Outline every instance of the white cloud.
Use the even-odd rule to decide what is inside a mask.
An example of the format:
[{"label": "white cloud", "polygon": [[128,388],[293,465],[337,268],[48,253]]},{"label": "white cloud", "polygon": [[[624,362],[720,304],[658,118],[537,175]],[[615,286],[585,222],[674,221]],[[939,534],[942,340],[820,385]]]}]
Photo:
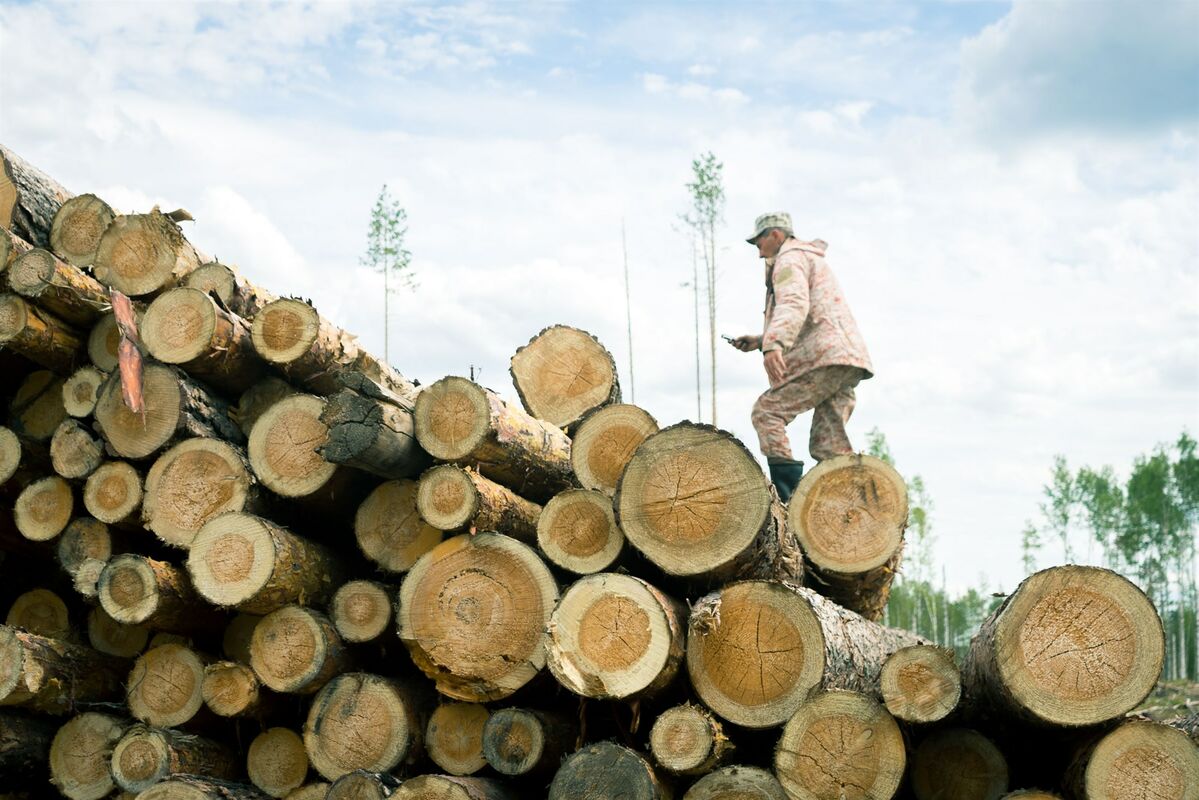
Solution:
[{"label": "white cloud", "polygon": [[731,87],[716,87],[692,81],[677,83],[670,80],[665,76],[654,73],[644,73],[641,77],[642,87],[646,93],[653,95],[666,95],[689,101],[714,102],[721,106],[732,107],[741,105],[749,101],[749,97],[738,89]]}]

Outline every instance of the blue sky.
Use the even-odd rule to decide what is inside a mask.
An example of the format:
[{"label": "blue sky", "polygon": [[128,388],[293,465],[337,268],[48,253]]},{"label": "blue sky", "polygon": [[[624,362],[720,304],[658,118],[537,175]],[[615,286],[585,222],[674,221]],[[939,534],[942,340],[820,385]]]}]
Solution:
[{"label": "blue sky", "polygon": [[[392,303],[396,366],[424,381],[481,366],[483,382],[508,394],[507,357],[543,326],[560,321],[593,330],[626,365],[620,224],[628,227],[638,400],[665,424],[695,415],[689,243],[677,227],[691,157],[710,148],[724,161],[728,204],[720,240],[718,327],[729,335],[752,331],[761,319],[761,266],[742,238],[754,215],[776,207],[792,211],[800,236],[822,237],[872,353],[878,376],[862,386],[850,431],[858,445],[875,425],[887,434],[902,471],[922,474],[936,503],[937,554],[954,586],[972,584],[980,573],[1008,589],[1019,577],[1018,531],[1035,510],[1055,452],[1081,463],[1126,467],[1136,455],[1199,421],[1199,4],[1118,0],[910,3],[302,3],[175,3],[0,3],[0,140],[77,191],[94,191],[122,210],[185,206],[197,217],[190,238],[270,288],[311,297],[319,309],[381,351],[381,280],[359,267],[369,207],[385,181],[407,206],[420,289]],[[720,350],[719,424],[753,443],[747,412],[765,382],[755,358]],[[801,452],[807,419],[791,429]],[[1051,545],[1041,564],[1061,556]]]}]

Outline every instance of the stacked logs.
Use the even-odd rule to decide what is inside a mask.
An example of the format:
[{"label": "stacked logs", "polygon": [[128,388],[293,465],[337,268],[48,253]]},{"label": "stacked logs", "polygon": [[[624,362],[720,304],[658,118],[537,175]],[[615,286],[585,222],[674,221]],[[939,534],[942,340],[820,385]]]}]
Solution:
[{"label": "stacked logs", "polygon": [[[418,387],[304,302],[274,295],[200,253],[183,235],[179,213],[119,214],[93,194],[73,197],[28,165],[0,149],[0,366],[6,415],[0,438],[0,770],[6,791],[42,792],[48,780],[64,798],[459,798],[684,798],[936,798],[1063,797],[1195,797],[1199,758],[1184,731],[1124,716],[1148,694],[1162,665],[1162,625],[1146,597],[1118,574],[1089,567],[1057,567],[1029,577],[982,626],[965,665],[911,633],[880,625],[908,519],[904,481],[883,461],[858,455],[829,459],[809,473],[785,508],[750,452],[727,432],[687,422],[666,426],[621,398],[613,357],[589,333],[561,325],[543,330],[511,358],[517,403],[459,376]],[[133,303],[119,321],[110,306],[119,294]]]}]

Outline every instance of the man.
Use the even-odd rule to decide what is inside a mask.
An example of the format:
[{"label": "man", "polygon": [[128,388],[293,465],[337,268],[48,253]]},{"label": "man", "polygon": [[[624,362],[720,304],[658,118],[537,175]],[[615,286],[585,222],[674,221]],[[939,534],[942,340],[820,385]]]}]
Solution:
[{"label": "man", "polygon": [[854,386],[873,375],[871,363],[863,340],[835,278],[824,259],[827,244],[819,240],[808,242],[795,239],[790,214],[776,211],[757,218],[753,235],[746,240],[757,247],[766,264],[765,322],[763,335],[744,335],[732,340],[733,347],[745,352],[761,350],[770,387],[755,403],[751,418],[768,462],[771,478],[784,502],[789,500],[803,472],[803,462],[794,460],[785,427],[800,414],[814,409],[809,448],[816,462],[853,451],[844,427],[855,406]]}]

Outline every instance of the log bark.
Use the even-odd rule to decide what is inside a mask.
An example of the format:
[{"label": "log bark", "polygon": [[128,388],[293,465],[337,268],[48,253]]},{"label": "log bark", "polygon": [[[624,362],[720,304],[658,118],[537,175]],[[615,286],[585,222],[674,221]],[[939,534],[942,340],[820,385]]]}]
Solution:
[{"label": "log bark", "polygon": [[1155,685],[1164,657],[1164,635],[1160,618],[1147,597],[1135,585],[1114,572],[1096,567],[1066,566],[1047,569],[1029,576],[983,624],[974,638],[962,674],[972,714],[1045,726],[1079,727],[1093,725],[1120,717],[1141,703]]},{"label": "log bark", "polygon": [[183,440],[164,452],[155,461],[147,473],[142,508],[142,521],[163,542],[176,547],[190,548],[201,530],[209,522],[226,513],[265,513],[270,503],[253,475],[246,453],[239,448],[220,440],[205,438]]},{"label": "log bark", "polygon": [[189,635],[221,631],[226,623],[224,615],[205,604],[196,592],[186,571],[167,562],[154,560],[137,554],[127,553],[112,557],[101,574],[98,584],[98,596],[105,611],[116,620],[125,624],[143,625],[152,630]]},{"label": "log bark", "polygon": [[103,462],[104,444],[102,440],[76,419],[68,418],[62,422],[53,435],[50,444],[50,452],[52,467],[58,475],[69,480],[84,479],[92,474]]},{"label": "log bark", "polygon": [[204,703],[216,716],[231,718],[250,717],[262,717],[278,704],[278,696],[262,685],[257,676],[249,666],[235,661],[219,661],[206,666],[201,690]]},{"label": "log bark", "polygon": [[760,768],[744,766],[731,766],[716,771],[698,780],[683,796],[683,800],[771,800],[790,800],[776,777],[772,773]]},{"label": "log bark", "polygon": [[360,469],[386,479],[408,478],[418,475],[432,461],[416,441],[411,403],[398,404],[364,396],[347,389],[330,396],[321,416],[329,431],[326,440],[317,450],[327,461]]},{"label": "log bark", "polygon": [[315,692],[331,678],[353,666],[353,657],[338,635],[331,621],[321,613],[295,605],[288,605],[262,618],[254,630],[251,642],[250,665],[263,684],[277,692],[296,694],[310,694]]},{"label": "log bark", "polygon": [[52,221],[60,206],[73,195],[51,178],[19,157],[8,148],[0,146],[0,227],[7,228],[38,247],[48,246]]},{"label": "log bark", "polygon": [[323,607],[347,576],[347,569],[340,558],[326,547],[300,537],[265,519],[244,513],[227,512],[206,523],[191,544],[186,566],[199,594],[211,604],[224,608],[235,608],[246,613],[267,614],[294,603]]},{"label": "log bark", "polygon": [[506,698],[534,677],[546,664],[546,628],[559,591],[547,567],[531,548],[509,537],[492,533],[457,536],[441,543],[418,561],[402,583],[397,614],[399,634],[417,666],[436,683],[438,691],[451,698],[474,702],[485,702]]},{"label": "log bark", "polygon": [[153,647],[138,657],[128,675],[126,699],[130,713],[139,720],[155,727],[178,727],[192,720],[203,706],[202,689],[205,665],[212,660],[183,644],[172,643]]},{"label": "log bark", "polygon": [[90,610],[87,621],[87,633],[90,646],[101,653],[126,659],[134,659],[146,649],[150,636],[149,628],[139,625],[128,625],[115,620],[101,607],[97,606]]},{"label": "log bark", "polygon": [[51,313],[68,325],[85,330],[111,308],[109,294],[105,287],[79,268],[60,260],[50,250],[35,248],[18,257],[9,267],[8,279],[13,291]]},{"label": "log bark", "polygon": [[107,375],[92,365],[86,365],[74,371],[64,384],[62,389],[64,409],[69,416],[79,419],[83,419],[89,417],[93,414],[99,388]]},{"label": "log bark", "polygon": [[549,800],[575,800],[579,798],[621,797],[630,800],[669,800],[671,793],[649,763],[637,752],[613,742],[599,742],[582,748],[563,761],[550,786],[548,796]]},{"label": "log bark", "polygon": [[1191,798],[1199,785],[1199,749],[1184,732],[1168,725],[1144,720],[1131,720],[1124,722],[1105,734],[1095,737],[1078,746],[1062,782],[1069,796],[1081,800],[1114,800],[1126,798]]},{"label": "log bark", "polygon": [[636,450],[645,439],[659,431],[658,423],[648,412],[636,406],[627,404],[615,404],[597,410],[587,415],[578,425],[571,436],[571,463],[579,482],[584,488],[598,490],[610,497],[614,495],[621,475]]},{"label": "log bark", "polygon": [[0,709],[0,772],[9,782],[6,787],[30,785],[35,778],[40,784],[45,782],[45,766],[49,759],[51,742],[58,729],[57,721],[17,710]]},{"label": "log bark", "polygon": [[329,610],[329,614],[340,636],[347,642],[359,643],[377,640],[392,630],[392,599],[396,594],[395,590],[378,582],[365,580],[353,580],[342,584],[333,595]]},{"label": "log bark", "polygon": [[401,783],[400,779],[389,774],[356,770],[336,780],[330,787],[327,796],[322,800],[384,800],[392,796]]},{"label": "log bark", "polygon": [[0,345],[13,351],[44,367],[59,373],[70,373],[82,360],[83,340],[76,331],[47,311],[14,294],[0,294]]},{"label": "log bark", "polygon": [[33,249],[33,245],[11,231],[0,225],[0,291],[9,291],[7,270],[20,256]]},{"label": "log bark", "polygon": [[556,495],[546,504],[537,520],[537,543],[543,555],[556,566],[574,573],[584,575],[609,570],[620,556],[624,546],[625,538],[616,521],[611,498],[599,491],[586,489],[569,489]]},{"label": "log bark", "polygon": [[246,757],[246,769],[251,782],[259,789],[271,797],[284,797],[303,784],[309,769],[309,762],[302,737],[291,729],[282,727],[274,727],[260,733],[250,744]]},{"label": "log bark", "polygon": [[483,704],[456,702],[446,702],[439,705],[430,716],[425,733],[425,746],[430,758],[439,768],[452,775],[462,776],[474,774],[488,765],[483,750],[483,732],[491,713]]},{"label": "log bark", "polygon": [[112,208],[95,194],[82,194],[69,199],[63,203],[53,218],[48,239],[49,248],[67,263],[80,267],[90,267],[94,262],[101,238],[116,216]]},{"label": "log bark", "polygon": [[110,762],[113,749],[130,723],[120,717],[88,711],[75,717],[62,726],[55,735],[51,745],[49,763],[51,782],[61,794],[72,800],[99,800],[108,796],[117,788],[110,771]]},{"label": "log bark", "polygon": [[721,584],[737,578],[764,578],[803,581],[802,559],[797,542],[783,520],[783,510],[765,475],[749,450],[729,433],[708,426],[685,422],[667,428],[646,439],[629,462],[619,484],[614,501],[618,523],[629,542],[666,573],[698,583]]},{"label": "log bark", "polygon": [[127,668],[127,661],[100,653],[90,648],[40,636],[6,626],[0,626],[0,705],[19,705],[42,713],[55,714],[69,714],[77,704],[112,701],[120,697]]},{"label": "log bark", "polygon": [[474,777],[458,777],[442,775],[422,775],[404,782],[398,790],[390,796],[395,800],[430,800],[434,797],[438,800],[515,800],[523,795],[515,793],[495,779]]},{"label": "log bark", "polygon": [[234,267],[218,262],[213,261],[202,265],[185,278],[184,285],[188,287],[198,289],[217,298],[224,308],[244,319],[253,319],[264,307],[278,298],[271,293],[247,281]]},{"label": "log bark", "polygon": [[788,521],[803,550],[811,579],[808,584],[840,604],[874,621],[881,619],[894,575],[899,563],[908,514],[907,489],[903,479],[888,463],[872,456],[853,454],[825,460],[804,476],[788,506]]},{"label": "log bark", "polygon": [[779,582],[748,581],[733,583],[693,603],[689,627],[686,660],[693,687],[706,706],[726,720],[750,728],[766,728],[786,722],[813,692],[823,689],[847,689],[873,696],[878,694],[881,669],[888,656],[899,648],[928,642],[909,632],[883,627],[846,610],[810,590]]},{"label": "log bark", "polygon": [[364,556],[385,572],[396,574],[406,572],[426,553],[443,540],[443,532],[432,527],[421,518],[417,510],[418,482],[402,479],[382,483],[372,491],[357,509],[354,522],[354,533],[359,548]]},{"label": "log bark", "polygon": [[277,366],[291,382],[315,393],[327,395],[342,390],[341,372],[360,372],[393,394],[411,401],[416,387],[398,372],[362,349],[354,336],[342,330],[320,316],[312,306],[300,300],[284,298],[268,304],[253,318],[252,337],[254,346],[264,360]]},{"label": "log bark", "polygon": [[620,401],[620,391],[617,369],[613,357],[594,336],[584,331],[564,325],[556,325],[543,330],[518,350],[511,360],[510,372],[523,406],[532,416],[564,429],[569,429],[593,411]]},{"label": "log bark", "polygon": [[417,508],[423,519],[434,527],[444,531],[492,531],[505,534],[530,544],[536,542],[538,518],[542,510],[540,506],[520,497],[509,489],[484,477],[472,469],[451,464],[443,464],[431,468],[421,476],[417,500]]},{"label": "log bark", "polygon": [[140,511],[143,495],[143,478],[135,468],[123,461],[111,461],[103,464],[88,477],[84,487],[83,498],[84,506],[91,516],[104,523],[125,528],[139,527]]},{"label": "log bark", "polygon": [[937,722],[951,714],[958,706],[962,690],[961,676],[952,651],[932,645],[916,645],[899,649],[891,654],[884,663],[880,676],[880,689],[885,706],[897,720],[919,724]]},{"label": "log bark", "polygon": [[228,416],[228,405],[175,368],[158,364],[146,364],[143,375],[144,414],[133,413],[126,405],[122,396],[120,374],[113,372],[101,387],[95,412],[96,423],[113,451],[121,457],[135,460],[149,457],[177,439],[193,437],[205,437],[226,440],[236,444],[243,441],[241,431]]},{"label": "log bark", "polygon": [[297,391],[282,379],[268,376],[257,382],[239,396],[237,406],[231,410],[231,416],[237,423],[247,438],[258,418],[277,402],[289,396],[297,394]]},{"label": "log bark", "polygon": [[74,506],[73,493],[70,484],[59,476],[51,476],[36,481],[28,485],[19,495],[14,506],[13,518],[17,528],[24,537],[35,542],[50,541],[59,535],[66,527],[72,516]]},{"label": "log bark", "polygon": [[4,624],[13,628],[19,628],[36,635],[66,642],[79,643],[79,637],[73,628],[70,613],[66,604],[58,594],[48,588],[37,588],[20,594],[9,607]]},{"label": "log bark", "polygon": [[487,721],[483,733],[483,750],[487,763],[501,775],[510,776],[553,775],[564,756],[575,749],[578,736],[578,723],[564,714],[529,708],[504,708],[494,712]]},{"label": "log bark", "polygon": [[776,774],[791,800],[820,800],[843,797],[849,787],[860,800],[890,800],[896,793],[903,777],[906,761],[904,740],[898,725],[883,707],[866,695],[844,691],[822,692],[802,705],[786,723],[776,748],[774,764]]},{"label": "log bark", "polygon": [[175,775],[137,795],[136,800],[270,800],[267,796],[250,786],[244,784],[225,781],[214,778],[185,775]]},{"label": "log bark", "polygon": [[712,714],[700,706],[688,703],[668,709],[658,716],[651,730],[649,740],[650,750],[656,762],[669,772],[681,775],[702,775],[711,772],[732,754],[733,748],[721,725]]},{"label": "log bark", "polygon": [[392,679],[366,673],[345,673],[331,679],[315,697],[309,711],[303,734],[306,749],[313,768],[325,778],[331,781],[357,769],[388,773],[403,763],[416,760],[420,755],[420,742],[428,700],[412,688]]},{"label": "log bark", "polygon": [[1005,794],[1009,787],[1008,765],[1003,755],[992,741],[976,731],[965,728],[948,728],[936,731],[925,737],[916,748],[912,756],[910,783],[917,800],[938,800],[950,797],[960,800],[992,800]]},{"label": "log bark", "polygon": [[600,573],[582,578],[565,590],[549,621],[548,667],[560,684],[580,696],[606,700],[622,700],[661,692],[672,683],[682,664],[687,617],[685,606],[639,578],[615,573]]},{"label": "log bark", "polygon": [[535,502],[546,502],[555,494],[575,484],[570,464],[570,441],[562,431],[508,404],[493,392],[461,377],[447,377],[423,389],[417,398],[415,416],[417,437],[422,447],[436,459],[472,466],[485,476],[510,488],[519,495]]},{"label": "log bark", "polygon": [[99,242],[94,262],[94,273],[98,280],[132,298],[147,296],[176,285],[205,260],[185,238],[178,224],[155,208],[148,214],[117,216],[104,232]]},{"label": "log bark", "polygon": [[239,395],[255,384],[262,374],[264,365],[251,344],[249,325],[240,317],[222,308],[210,297],[199,289],[180,287],[163,292],[149,305],[139,326],[140,338],[152,357],[162,362],[179,366],[192,376],[226,393]]},{"label": "log bark", "polygon": [[126,791],[141,792],[175,775],[202,775],[209,778],[232,779],[240,773],[240,766],[237,756],[227,745],[202,737],[170,729],[151,728],[144,725],[135,725],[129,729],[114,747],[111,762],[111,769],[115,782]]}]

